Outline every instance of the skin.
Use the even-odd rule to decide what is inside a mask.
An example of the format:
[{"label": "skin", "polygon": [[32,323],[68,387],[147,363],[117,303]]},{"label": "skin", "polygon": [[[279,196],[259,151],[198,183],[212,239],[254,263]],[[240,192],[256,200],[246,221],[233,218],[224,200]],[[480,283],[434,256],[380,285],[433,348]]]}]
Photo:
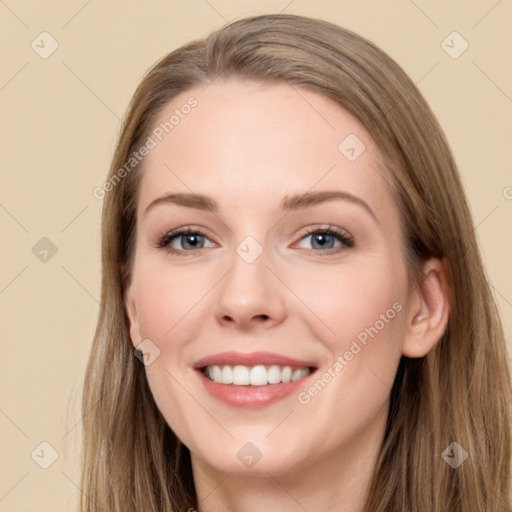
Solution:
[{"label": "skin", "polygon": [[[145,159],[138,206],[135,259],[126,297],[133,346],[148,338],[160,349],[160,356],[145,369],[156,403],[171,428],[190,450],[200,512],[281,510],[291,512],[307,510],[361,512],[365,494],[384,433],[390,390],[401,355],[421,358],[433,348],[445,330],[449,312],[445,274],[441,262],[432,258],[425,265],[426,279],[411,291],[403,253],[399,210],[388,184],[392,179],[374,142],[360,123],[328,99],[311,90],[296,90],[285,84],[262,84],[243,81],[218,82],[180,94],[166,107],[157,123],[164,121],[192,95],[199,103]],[[365,328],[371,326],[397,302],[402,308],[307,405],[299,402],[296,393],[260,410],[232,408],[207,394],[193,366],[198,359],[224,351],[266,351],[316,363],[318,376],[329,369]],[[285,213],[279,208],[283,198],[305,191],[343,190],[363,200],[374,213],[374,218],[363,206],[347,200],[332,200]],[[220,206],[217,214],[163,201],[146,210],[155,199],[172,192],[199,193],[212,197]],[[171,245],[185,256],[171,254],[168,247],[156,247],[161,235],[186,225],[206,232],[193,254],[187,237],[176,237]],[[333,239],[325,250],[306,231],[330,226],[352,236],[355,245],[350,248]],[[262,250],[260,257],[248,264],[235,250],[248,235],[256,239]],[[365,150],[352,162],[337,147],[351,133],[365,144]],[[261,459],[251,467],[245,467],[236,454],[249,441],[261,451]]]}]

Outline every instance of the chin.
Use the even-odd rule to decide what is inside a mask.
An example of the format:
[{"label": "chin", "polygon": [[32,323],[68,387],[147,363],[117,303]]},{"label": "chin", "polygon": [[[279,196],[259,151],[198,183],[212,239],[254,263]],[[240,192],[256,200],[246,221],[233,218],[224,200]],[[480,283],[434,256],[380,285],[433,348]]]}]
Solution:
[{"label": "chin", "polygon": [[308,457],[306,453],[300,454],[296,448],[301,445],[299,441],[289,438],[287,444],[282,436],[272,441],[266,440],[263,435],[245,437],[243,441],[239,438],[233,439],[226,443],[217,443],[215,449],[195,451],[195,460],[209,466],[222,473],[229,473],[241,476],[262,477],[268,477],[269,473],[274,476],[286,474],[293,470],[299,469],[308,465]]}]

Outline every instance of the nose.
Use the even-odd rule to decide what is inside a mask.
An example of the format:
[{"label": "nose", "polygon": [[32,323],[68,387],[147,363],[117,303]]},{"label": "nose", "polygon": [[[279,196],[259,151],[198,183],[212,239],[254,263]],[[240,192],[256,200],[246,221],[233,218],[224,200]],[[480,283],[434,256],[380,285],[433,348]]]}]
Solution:
[{"label": "nose", "polygon": [[283,286],[267,266],[268,262],[264,251],[254,262],[246,262],[238,253],[234,252],[231,269],[219,284],[217,301],[215,314],[218,322],[227,327],[236,327],[243,330],[248,330],[259,326],[269,328],[282,322],[285,316],[285,308],[283,292]]}]

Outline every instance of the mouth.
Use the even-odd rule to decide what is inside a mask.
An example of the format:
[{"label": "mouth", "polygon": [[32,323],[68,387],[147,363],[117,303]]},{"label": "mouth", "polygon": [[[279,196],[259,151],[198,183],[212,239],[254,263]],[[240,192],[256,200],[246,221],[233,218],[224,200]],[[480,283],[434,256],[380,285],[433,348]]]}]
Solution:
[{"label": "mouth", "polygon": [[234,353],[225,353],[205,358],[197,362],[194,367],[206,391],[214,398],[232,407],[251,409],[257,409],[268,406],[284,398],[300,391],[308,382],[310,378],[318,368],[315,363],[308,361],[302,361],[275,354],[259,352],[250,354]]}]

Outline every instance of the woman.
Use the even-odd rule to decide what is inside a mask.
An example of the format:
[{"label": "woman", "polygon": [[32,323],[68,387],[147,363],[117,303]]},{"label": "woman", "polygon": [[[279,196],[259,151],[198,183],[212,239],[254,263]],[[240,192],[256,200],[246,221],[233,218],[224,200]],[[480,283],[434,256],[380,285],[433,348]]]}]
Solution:
[{"label": "woman", "polygon": [[441,129],[416,87],[393,60],[365,39],[325,21],[290,15],[270,15],[243,19],[167,55],[148,72],[133,97],[104,188],[102,306],[84,388],[84,458],[82,510],[215,511],[289,510],[497,512],[510,507],[510,379],[502,328],[478,252],[470,215],[455,165]]}]

